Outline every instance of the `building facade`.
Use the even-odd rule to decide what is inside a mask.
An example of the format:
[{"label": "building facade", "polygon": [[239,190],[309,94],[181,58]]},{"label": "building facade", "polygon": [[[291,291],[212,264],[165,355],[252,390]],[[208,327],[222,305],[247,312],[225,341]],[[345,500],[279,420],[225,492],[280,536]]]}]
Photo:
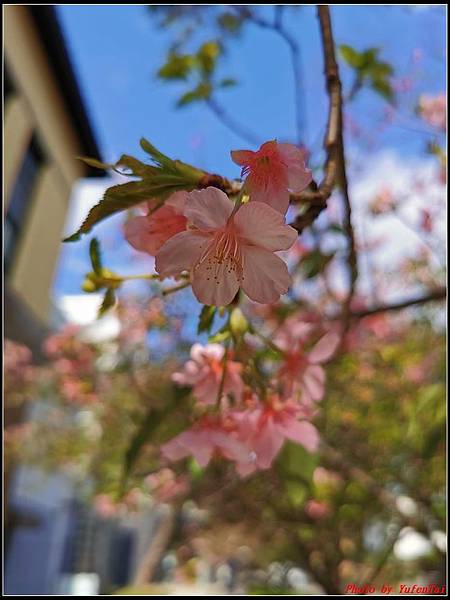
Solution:
[{"label": "building facade", "polygon": [[64,42],[54,7],[49,5],[6,5],[4,9],[4,49],[5,53],[4,78],[4,205],[5,330],[5,336],[26,344],[38,355],[43,332],[48,324],[51,310],[50,291],[57,262],[72,185],[80,177],[103,176],[100,171],[90,169],[76,158],[81,155],[98,156],[98,152]]},{"label": "building facade", "polygon": [[[100,157],[59,25],[55,7],[50,5],[4,5],[4,151],[3,174],[4,220],[4,311],[5,337],[26,345],[32,350],[35,362],[42,360],[41,349],[43,338],[48,330],[52,311],[51,289],[61,247],[61,243],[72,186],[80,177],[103,177],[103,172],[87,168],[77,157],[84,155]],[[54,578],[56,549],[65,539],[67,511],[61,509],[63,498],[58,509],[27,501],[26,494],[17,493],[18,470],[8,462],[5,466],[4,480],[6,568],[8,572],[9,591],[22,594],[29,584],[39,593],[49,593]],[[17,424],[26,418],[26,408],[6,405],[4,412],[6,426]],[[34,552],[32,563],[27,565],[23,560],[27,550]],[[67,485],[57,485],[56,491],[64,496]],[[55,492],[52,496],[53,501],[59,495]]]}]

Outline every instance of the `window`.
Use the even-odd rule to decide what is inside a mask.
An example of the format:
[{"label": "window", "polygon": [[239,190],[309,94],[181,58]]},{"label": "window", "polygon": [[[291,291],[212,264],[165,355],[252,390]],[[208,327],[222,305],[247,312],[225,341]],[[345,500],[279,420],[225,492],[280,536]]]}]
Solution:
[{"label": "window", "polygon": [[12,192],[4,225],[4,249],[5,271],[7,273],[11,266],[20,236],[23,230],[24,225],[30,206],[30,202],[33,190],[39,170],[43,163],[44,159],[43,153],[39,146],[36,136],[34,134],[27,150],[24,156],[22,164],[19,170],[14,188]]}]

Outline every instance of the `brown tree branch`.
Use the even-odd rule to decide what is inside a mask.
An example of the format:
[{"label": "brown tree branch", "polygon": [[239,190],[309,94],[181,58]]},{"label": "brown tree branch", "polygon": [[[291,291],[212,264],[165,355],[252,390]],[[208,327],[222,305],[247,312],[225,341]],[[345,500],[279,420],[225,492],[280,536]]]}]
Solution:
[{"label": "brown tree branch", "polygon": [[342,340],[349,327],[350,319],[350,308],[355,289],[358,273],[356,246],[352,222],[352,211],[348,188],[343,134],[342,101],[342,87],[340,82],[338,65],[336,60],[329,7],[325,5],[318,5],[318,12],[324,57],[327,88],[330,99],[330,114],[325,145],[328,157],[325,169],[325,182],[328,174],[330,180],[327,186],[331,186],[330,193],[335,182],[341,186],[344,208],[344,218],[343,227],[347,238],[348,248],[347,261],[349,276],[348,290],[342,312],[343,323]]},{"label": "brown tree branch", "polygon": [[447,291],[445,287],[441,287],[425,295],[395,303],[378,305],[371,308],[351,312],[350,314],[351,318],[361,318],[385,312],[401,310],[408,307],[425,304],[432,301],[436,301],[445,299],[447,295]]}]

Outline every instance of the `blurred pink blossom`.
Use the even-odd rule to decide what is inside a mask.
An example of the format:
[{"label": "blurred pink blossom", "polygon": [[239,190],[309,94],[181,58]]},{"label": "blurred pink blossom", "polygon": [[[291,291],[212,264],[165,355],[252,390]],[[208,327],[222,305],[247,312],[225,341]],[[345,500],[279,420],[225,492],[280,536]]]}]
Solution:
[{"label": "blurred pink blossom", "polygon": [[276,332],[274,340],[276,344],[284,353],[282,364],[278,374],[278,378],[282,385],[285,396],[292,396],[300,392],[302,405],[306,407],[312,407],[315,403],[323,398],[325,386],[325,372],[321,365],[331,359],[338,346],[340,338],[336,332],[330,331],[320,338],[309,350],[305,350],[305,346],[308,342],[315,328],[314,324],[299,320],[297,317],[289,317]]},{"label": "blurred pink blossom", "polygon": [[446,117],[447,101],[445,93],[441,93],[435,96],[427,94],[422,95],[419,100],[418,109],[419,113],[426,122],[435,127],[444,131],[446,130]]},{"label": "blurred pink blossom", "polygon": [[305,506],[305,511],[308,516],[312,519],[316,520],[320,520],[325,518],[330,515],[330,508],[325,502],[319,501],[312,499],[307,502]]},{"label": "blurred pink blossom", "polygon": [[183,214],[186,198],[189,192],[183,191],[179,191],[171,195],[160,208],[155,209],[155,202],[151,201],[148,204],[148,214],[144,216],[135,216],[128,220],[124,227],[125,237],[130,245],[137,250],[144,252],[154,256],[164,243],[176,234],[186,230],[187,219]]},{"label": "blurred pink blossom", "polygon": [[243,390],[243,383],[241,378],[242,364],[229,359],[225,362],[225,376],[223,375],[224,369],[224,347],[218,344],[209,344],[205,346],[197,343],[191,347],[191,359],[185,363],[182,371],[173,373],[172,380],[180,385],[193,386],[193,393],[199,403],[206,405],[214,404],[219,400],[218,395],[223,378],[223,395],[231,394],[236,402],[240,402]]}]

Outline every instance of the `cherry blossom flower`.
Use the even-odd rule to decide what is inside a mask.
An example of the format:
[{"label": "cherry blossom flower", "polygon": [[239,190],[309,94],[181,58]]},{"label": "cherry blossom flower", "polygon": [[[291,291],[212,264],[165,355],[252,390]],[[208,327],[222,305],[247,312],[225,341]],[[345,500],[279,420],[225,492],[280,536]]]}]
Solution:
[{"label": "cherry blossom flower", "polygon": [[94,507],[98,515],[106,519],[114,517],[117,515],[119,508],[118,504],[114,503],[112,499],[106,494],[99,494],[94,497]]},{"label": "cherry blossom flower", "polygon": [[300,192],[308,186],[312,179],[311,171],[305,167],[306,151],[292,144],[270,141],[265,143],[255,152],[248,150],[231,151],[232,160],[237,164],[243,167],[241,177],[247,176],[245,183],[246,189],[250,194],[251,201],[264,202],[285,215],[289,204],[289,189],[293,192]]},{"label": "cherry blossom flower", "polygon": [[318,501],[313,499],[307,502],[305,506],[305,511],[308,516],[312,519],[316,520],[320,520],[325,518],[329,516],[331,512],[328,504],[322,501]]},{"label": "cherry blossom flower", "polygon": [[150,490],[153,497],[159,502],[163,503],[172,501],[177,497],[185,494],[189,489],[189,483],[187,477],[182,475],[178,476],[174,471],[168,468],[164,468],[156,472],[149,475],[144,479]]},{"label": "cherry blossom flower", "polygon": [[304,347],[315,327],[313,323],[309,323],[294,318],[286,320],[276,333],[275,342],[284,352],[284,359],[278,375],[283,385],[284,395],[289,396],[301,392],[301,402],[304,407],[311,407],[323,398],[325,386],[325,372],[321,365],[329,360],[336,350],[339,343],[340,337],[337,333],[331,331],[322,336],[312,348],[306,351]]},{"label": "cherry blossom flower", "polygon": [[394,211],[396,207],[396,202],[392,192],[389,188],[383,187],[379,192],[374,198],[371,203],[369,207],[370,211],[373,215],[379,215]]},{"label": "cherry blossom flower", "polygon": [[228,359],[226,363],[226,372],[223,378],[224,364],[223,365],[224,347],[218,344],[209,344],[205,346],[197,343],[191,347],[191,359],[184,366],[182,371],[172,375],[172,380],[181,385],[193,386],[193,392],[199,403],[206,405],[216,403],[220,387],[223,380],[223,394],[232,394],[237,403],[242,399],[243,383],[240,375],[242,368],[242,364]]},{"label": "cherry blossom flower", "polygon": [[262,303],[273,303],[288,290],[291,280],[285,263],[274,252],[289,249],[298,237],[293,228],[285,224],[282,216],[266,204],[259,202],[245,203],[236,209],[232,201],[221,191],[212,186],[203,190],[191,192],[187,201],[184,213],[194,227],[177,234],[165,243],[156,255],[155,268],[161,277],[176,276],[188,269],[191,273],[192,289],[198,300],[205,305],[225,306],[232,302],[240,286],[252,300]]},{"label": "cherry blossom flower", "polygon": [[237,460],[236,469],[239,474],[244,477],[257,470],[269,469],[281,449],[286,439],[301,445],[310,452],[316,451],[319,443],[319,435],[315,427],[309,422],[305,420],[300,420],[303,416],[303,411],[299,404],[291,400],[282,401],[278,395],[274,395],[269,401],[252,410],[241,413],[234,413],[234,417],[240,424],[239,437],[247,446],[249,450],[249,455],[242,454],[244,460]]},{"label": "cherry blossom flower", "polygon": [[445,93],[442,93],[435,96],[427,95],[422,95],[419,100],[418,110],[423,119],[432,126],[445,131],[446,129],[446,114],[447,102]]},{"label": "cherry blossom flower", "polygon": [[306,420],[301,420],[303,413],[301,407],[293,401],[283,401],[275,394],[268,402],[244,411],[229,411],[215,417],[206,415],[190,429],[180,434],[161,447],[162,454],[170,460],[175,461],[192,455],[202,467],[206,466],[214,455],[218,455],[236,463],[236,470],[241,477],[247,476],[255,471],[269,468],[281,449],[286,438],[305,447],[309,452],[313,452],[318,448],[319,437],[316,428]]},{"label": "cherry blossom flower", "polygon": [[161,446],[161,453],[171,461],[176,461],[186,457],[192,455],[201,467],[206,467],[214,454],[245,464],[253,459],[251,453],[245,444],[238,439],[236,422],[223,414],[217,417],[205,416],[189,430],[185,431]]},{"label": "cherry blossom flower", "polygon": [[313,481],[316,487],[323,487],[334,488],[339,487],[342,483],[342,478],[337,472],[331,471],[322,467],[316,467],[313,473]]},{"label": "cherry blossom flower", "polygon": [[183,213],[186,198],[188,193],[184,191],[180,191],[171,195],[160,208],[155,209],[155,202],[150,200],[147,204],[149,213],[146,215],[136,216],[131,218],[124,226],[125,237],[130,245],[137,250],[154,256],[164,243],[179,232],[185,231],[187,221]]}]

